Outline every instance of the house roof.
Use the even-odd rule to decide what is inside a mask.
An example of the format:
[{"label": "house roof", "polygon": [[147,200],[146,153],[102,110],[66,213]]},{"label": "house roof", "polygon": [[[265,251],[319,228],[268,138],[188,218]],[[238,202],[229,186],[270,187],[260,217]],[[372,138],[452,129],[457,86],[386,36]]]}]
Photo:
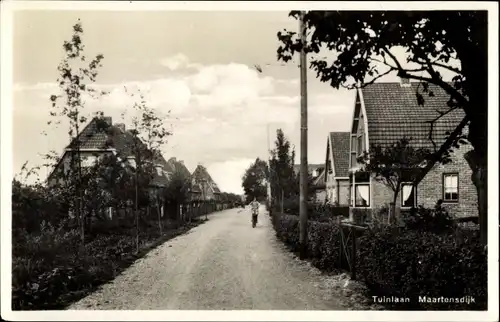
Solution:
[{"label": "house roof", "polygon": [[[103,117],[102,119],[94,118],[83,129],[78,138],[73,140],[65,149],[70,149],[77,139],[80,139],[80,149],[101,150],[114,149],[120,157],[125,158],[133,155],[133,147],[136,139],[130,131],[125,131],[118,126],[112,124],[112,119],[109,117]],[[167,185],[169,181],[169,176],[173,171],[172,167],[159,152],[154,159],[155,163],[161,165],[164,170],[160,173],[156,172],[151,184],[154,185]],[[138,139],[137,143],[145,151],[147,150],[146,145]],[[59,164],[57,164],[54,170],[58,169]],[[49,180],[52,175],[53,171],[49,176]]]},{"label": "house roof", "polygon": [[325,169],[323,168],[320,172],[320,173],[316,179],[314,180],[313,185],[316,186],[320,187],[324,186],[325,182]]},{"label": "house roof", "polygon": [[333,163],[336,177],[348,177],[349,175],[348,171],[349,165],[350,134],[349,132],[330,132],[329,136],[330,136],[331,149],[333,158]]},{"label": "house roof", "polygon": [[206,168],[202,165],[198,165],[191,176],[195,180],[195,184],[199,186],[201,191],[201,187],[200,185],[202,180],[205,180],[209,185],[212,189],[214,193],[221,193],[221,192],[217,185],[208,172]]},{"label": "house roof", "polygon": [[171,157],[168,161],[168,163],[171,168],[173,172],[178,172],[184,178],[189,179],[191,176],[191,174],[187,168],[184,164],[184,162],[180,160],[178,160],[174,157]]},{"label": "house roof", "polygon": [[430,84],[429,88],[435,96],[431,97],[424,93],[425,102],[423,106],[418,105],[416,95],[417,90],[422,94],[423,88],[417,83],[411,83],[411,86],[404,87],[397,83],[375,83],[361,89],[365,107],[368,126],[369,141],[370,145],[378,145],[385,146],[390,145],[406,136],[414,147],[434,149],[433,140],[437,148],[445,142],[447,133],[453,131],[465,115],[462,109],[457,109],[440,118],[434,125],[432,133],[432,140],[428,137],[432,126],[429,122],[437,118],[443,112],[450,110],[447,104],[451,96],[440,87]]},{"label": "house roof", "polygon": [[[308,173],[311,174],[314,170],[318,170],[319,172],[318,176],[314,178],[314,180],[313,185],[319,187],[323,185],[324,183],[324,175],[325,165],[323,164],[308,164]],[[296,165],[293,167],[295,175],[299,175],[300,173],[300,164]]]},{"label": "house roof", "polygon": [[[308,172],[311,173],[315,170],[320,170],[320,169],[325,167],[325,165],[323,164],[308,164]],[[297,176],[300,172],[300,164],[295,164],[293,167],[295,173]]]}]

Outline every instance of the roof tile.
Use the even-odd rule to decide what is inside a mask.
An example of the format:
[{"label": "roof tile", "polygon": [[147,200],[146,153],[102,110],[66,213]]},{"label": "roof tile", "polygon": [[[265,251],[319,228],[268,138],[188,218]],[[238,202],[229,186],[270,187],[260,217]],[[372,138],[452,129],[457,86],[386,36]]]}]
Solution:
[{"label": "roof tile", "polygon": [[[429,89],[433,92],[434,96],[430,97],[423,92],[423,88],[417,83],[411,83],[411,86],[403,87],[398,83],[376,83],[363,88],[362,91],[368,125],[369,141],[370,145],[378,145],[385,146],[390,145],[404,137],[411,139],[411,144],[417,147],[434,149],[433,141],[438,149],[445,142],[447,133],[453,131],[465,115],[462,109],[457,109],[440,118],[434,125],[430,138],[431,126],[430,122],[449,109],[447,104],[451,96],[440,87],[433,85],[429,85]],[[417,91],[423,94],[425,101],[423,106],[419,105],[416,96]]]},{"label": "roof tile", "polygon": [[330,138],[333,158],[335,170],[335,175],[338,177],[348,177],[349,160],[350,138],[350,132],[330,132]]}]

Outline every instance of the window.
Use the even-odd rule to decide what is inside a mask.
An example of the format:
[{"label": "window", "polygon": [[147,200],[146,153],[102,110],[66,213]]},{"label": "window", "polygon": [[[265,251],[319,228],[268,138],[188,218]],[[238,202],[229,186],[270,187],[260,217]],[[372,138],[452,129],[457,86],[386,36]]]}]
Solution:
[{"label": "window", "polygon": [[403,183],[401,189],[401,207],[404,208],[409,208],[416,207],[417,205],[417,188],[414,184],[410,183]]},{"label": "window", "polygon": [[91,167],[96,163],[97,159],[97,157],[93,155],[89,155],[84,157],[83,157],[81,162],[81,166],[85,168],[86,167]]},{"label": "window", "polygon": [[458,174],[444,174],[443,177],[443,201],[446,202],[454,202],[458,201]]},{"label": "window", "polygon": [[363,184],[356,184],[354,185],[355,193],[355,206],[358,207],[369,207],[370,205],[370,185],[365,183]]}]

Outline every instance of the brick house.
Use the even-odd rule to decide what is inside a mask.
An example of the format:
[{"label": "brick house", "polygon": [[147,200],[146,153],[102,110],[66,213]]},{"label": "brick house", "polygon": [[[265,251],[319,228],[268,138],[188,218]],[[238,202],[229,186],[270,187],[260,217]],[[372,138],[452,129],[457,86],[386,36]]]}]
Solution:
[{"label": "brick house", "polygon": [[342,206],[349,206],[349,200],[349,164],[350,132],[330,132],[327,138],[327,143],[325,167],[325,175],[324,179],[326,188],[326,199],[327,203]]},{"label": "brick house", "polygon": [[[324,178],[325,174],[325,168],[324,164],[308,164],[308,172],[311,177],[313,181],[312,186],[314,190],[314,194],[315,202],[323,203],[326,199],[326,194]],[[300,164],[296,164],[294,167],[294,172],[297,177],[300,173]]]},{"label": "brick house", "polygon": [[[80,141],[80,155],[83,169],[93,166],[100,159],[110,154],[118,156],[119,159],[123,161],[123,165],[132,169],[136,167],[133,149],[135,139],[132,133],[126,129],[124,124],[112,124],[112,117],[103,117],[101,118],[93,118],[83,129],[78,137],[64,149],[62,156],[61,156],[47,179],[48,187],[53,186],[64,181],[64,174],[68,172],[70,168],[71,156],[76,151],[72,147],[77,139]],[[154,159],[155,173],[150,185],[150,193],[157,193],[159,189],[166,187],[173,172],[171,165],[164,159],[162,155],[157,155]],[[108,216],[112,217],[114,209],[107,209]],[[138,142],[141,148],[146,150],[144,142]],[[161,211],[163,216],[163,205]]]},{"label": "brick house", "polygon": [[[410,144],[417,148],[427,148],[433,151],[443,144],[448,133],[454,130],[464,116],[463,110],[455,109],[435,122],[431,133],[431,121],[437,118],[440,113],[449,109],[447,103],[451,97],[443,89],[430,85],[430,89],[434,94],[433,98],[425,96],[425,103],[422,107],[417,104],[416,93],[419,84],[403,80],[399,83],[376,83],[357,90],[349,144],[349,174],[350,196],[350,207],[374,210],[392,203],[393,192],[381,183],[375,180],[373,175],[364,172],[355,159],[371,145],[388,146],[393,144],[404,137],[411,138]],[[403,183],[396,205],[398,211],[416,206],[433,207],[438,200],[443,200],[443,205],[453,216],[477,216],[477,192],[471,180],[471,171],[464,157],[465,153],[471,150],[470,145],[461,145],[459,149],[455,149],[451,156],[452,162],[445,165],[436,163],[417,185],[410,183]]]}]

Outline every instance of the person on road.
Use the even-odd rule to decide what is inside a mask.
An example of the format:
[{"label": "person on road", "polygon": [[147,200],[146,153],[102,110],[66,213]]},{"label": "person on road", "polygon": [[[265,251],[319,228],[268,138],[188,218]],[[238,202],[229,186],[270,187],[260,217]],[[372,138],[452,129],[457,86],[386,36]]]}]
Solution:
[{"label": "person on road", "polygon": [[254,199],[250,204],[251,209],[252,213],[252,221],[255,217],[256,220],[259,212],[260,203],[254,197]]}]

